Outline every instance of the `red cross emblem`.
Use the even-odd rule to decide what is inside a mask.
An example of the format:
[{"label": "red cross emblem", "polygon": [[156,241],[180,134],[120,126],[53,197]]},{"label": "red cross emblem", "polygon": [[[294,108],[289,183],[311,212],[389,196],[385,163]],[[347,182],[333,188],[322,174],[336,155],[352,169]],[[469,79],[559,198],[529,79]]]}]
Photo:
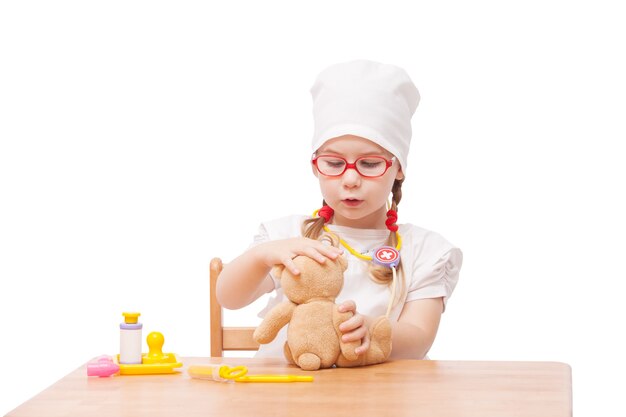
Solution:
[{"label": "red cross emblem", "polygon": [[373,261],[380,265],[391,267],[395,267],[399,262],[399,256],[400,258],[399,252],[395,249],[391,247],[381,247],[376,250],[374,254]]}]

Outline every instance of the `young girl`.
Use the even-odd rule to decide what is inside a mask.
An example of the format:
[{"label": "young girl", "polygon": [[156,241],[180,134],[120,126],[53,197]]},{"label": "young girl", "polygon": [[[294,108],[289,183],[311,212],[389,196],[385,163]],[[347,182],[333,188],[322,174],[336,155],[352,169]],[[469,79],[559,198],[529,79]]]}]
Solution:
[{"label": "young girl", "polygon": [[[344,286],[337,300],[340,311],[352,311],[354,315],[340,326],[343,340],[362,342],[355,352],[362,355],[370,346],[368,326],[373,318],[387,314],[392,324],[392,358],[424,359],[434,340],[445,305],[457,282],[462,260],[462,252],[438,234],[410,224],[396,224],[411,136],[411,118],[419,102],[419,93],[404,70],[394,66],[368,61],[353,61],[332,66],[320,73],[312,89],[315,128],[311,164],[313,173],[319,180],[323,201],[322,207],[311,216],[291,216],[262,224],[251,248],[224,267],[217,285],[217,298],[222,306],[229,309],[237,309],[248,305],[262,295],[275,290],[276,294],[269,302],[261,317],[275,305],[283,301],[280,283],[271,273],[272,266],[282,264],[294,274],[300,273],[292,261],[295,256],[306,255],[321,263],[339,256],[347,256],[349,266],[344,275]],[[401,257],[395,268],[372,262],[375,250],[385,246],[396,249]],[[286,326],[272,343],[261,346],[257,356],[282,357],[286,334]],[[324,232],[336,234],[342,240],[340,248],[329,246],[316,239]]]}]

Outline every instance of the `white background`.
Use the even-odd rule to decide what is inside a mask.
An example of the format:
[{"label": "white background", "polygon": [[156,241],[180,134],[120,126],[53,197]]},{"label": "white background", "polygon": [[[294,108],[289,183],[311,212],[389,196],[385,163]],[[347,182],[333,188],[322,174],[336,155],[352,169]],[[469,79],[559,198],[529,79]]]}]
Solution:
[{"label": "white background", "polygon": [[[165,349],[183,356],[209,356],[208,262],[215,255],[229,261],[247,247],[260,221],[294,213],[309,213],[322,202],[308,163],[312,130],[310,87],[317,73],[331,63],[363,57],[405,67],[420,90],[423,99],[413,120],[414,136],[399,218],[437,231],[463,249],[466,262],[431,354],[434,359],[563,361],[572,365],[575,415],[625,415],[622,381],[626,373],[623,300],[625,215],[623,142],[626,138],[625,17],[614,1],[488,1],[384,2],[352,1],[280,2],[267,0],[211,5],[207,2],[119,1],[3,1],[0,5],[0,346],[1,370],[0,413],[6,413],[96,355],[117,353],[122,310],[140,310],[145,333],[157,329],[166,336]],[[228,317],[230,323],[256,322],[253,311]]]}]

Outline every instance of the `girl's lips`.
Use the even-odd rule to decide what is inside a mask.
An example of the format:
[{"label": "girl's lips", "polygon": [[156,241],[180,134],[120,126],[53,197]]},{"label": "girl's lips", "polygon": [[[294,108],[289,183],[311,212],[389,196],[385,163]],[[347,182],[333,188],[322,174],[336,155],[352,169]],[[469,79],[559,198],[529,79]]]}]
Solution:
[{"label": "girl's lips", "polygon": [[362,200],[352,199],[345,199],[341,202],[349,207],[355,207],[359,206],[362,202]]}]

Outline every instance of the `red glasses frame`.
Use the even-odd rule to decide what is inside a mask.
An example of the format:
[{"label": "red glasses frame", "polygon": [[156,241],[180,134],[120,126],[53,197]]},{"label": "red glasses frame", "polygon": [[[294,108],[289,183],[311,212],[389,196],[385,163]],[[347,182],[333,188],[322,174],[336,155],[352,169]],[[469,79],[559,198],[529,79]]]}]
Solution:
[{"label": "red glasses frame", "polygon": [[[320,155],[315,157],[315,154],[314,157],[311,161],[312,163],[320,174],[330,177],[337,177],[341,176],[349,169],[354,169],[357,173],[363,177],[370,178],[377,178],[383,176],[393,164],[396,159],[395,155],[389,160],[382,156],[375,155],[373,156],[365,156],[357,158],[354,163],[350,163],[344,158],[340,156],[334,155]],[[379,159],[384,161],[386,165],[384,171],[379,175],[372,176],[370,175],[365,175],[361,172],[359,170],[357,166],[358,161],[364,159],[371,159],[374,158]],[[334,175],[329,175],[322,172],[317,164],[317,160],[323,157],[330,157],[335,158],[341,160],[345,162],[344,168],[342,172],[338,174]]]}]

